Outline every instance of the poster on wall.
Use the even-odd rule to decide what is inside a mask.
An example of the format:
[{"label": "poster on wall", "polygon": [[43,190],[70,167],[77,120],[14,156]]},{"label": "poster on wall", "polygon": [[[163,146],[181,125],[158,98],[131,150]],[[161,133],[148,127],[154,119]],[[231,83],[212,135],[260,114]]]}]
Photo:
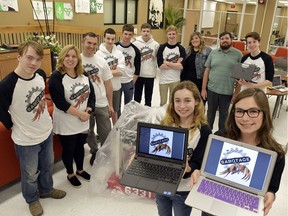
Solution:
[{"label": "poster on wall", "polygon": [[98,13],[103,13],[103,0],[75,0],[75,12],[78,13],[89,13],[93,14]]},{"label": "poster on wall", "polygon": [[103,0],[90,0],[90,13],[103,13]]},{"label": "poster on wall", "polygon": [[73,18],[73,12],[72,5],[71,3],[55,2],[55,15],[58,20],[72,20]]},{"label": "poster on wall", "polygon": [[164,18],[164,7],[165,3],[164,0],[149,0],[148,14],[147,18],[148,17],[147,23],[149,23],[152,27],[152,29],[161,29],[163,28]]},{"label": "poster on wall", "polygon": [[19,11],[18,8],[18,0],[0,0],[0,12],[15,11]]},{"label": "poster on wall", "polygon": [[53,20],[53,2],[45,2],[44,6],[42,1],[32,1],[33,9],[33,14],[34,20],[44,20],[48,19],[49,20]]},{"label": "poster on wall", "polygon": [[78,13],[90,13],[90,0],[75,0],[75,12]]}]

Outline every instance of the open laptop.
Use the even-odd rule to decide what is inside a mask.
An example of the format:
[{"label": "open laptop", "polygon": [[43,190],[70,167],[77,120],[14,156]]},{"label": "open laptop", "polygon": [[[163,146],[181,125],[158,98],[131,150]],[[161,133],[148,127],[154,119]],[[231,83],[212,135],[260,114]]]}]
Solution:
[{"label": "open laptop", "polygon": [[284,86],[282,84],[281,75],[274,75],[273,79],[272,86],[271,88],[279,91],[285,91],[285,90],[287,91],[288,89]]},{"label": "open laptop", "polygon": [[188,130],[186,129],[140,122],[139,121],[137,128],[136,151],[134,159],[120,180],[120,184],[149,191],[154,192],[168,196],[173,196],[176,192],[179,184],[184,172],[186,164],[188,139]]},{"label": "open laptop", "polygon": [[249,82],[255,82],[253,81],[252,81],[256,67],[255,65],[242,63],[236,63],[232,72],[232,77],[236,79],[243,79]]},{"label": "open laptop", "polygon": [[201,169],[201,174],[197,182],[193,187],[188,196],[185,202],[188,205],[214,215],[229,216],[247,216],[264,215],[264,196],[267,191],[271,178],[274,169],[277,153],[266,149],[250,145],[211,134],[209,137],[206,148]]}]

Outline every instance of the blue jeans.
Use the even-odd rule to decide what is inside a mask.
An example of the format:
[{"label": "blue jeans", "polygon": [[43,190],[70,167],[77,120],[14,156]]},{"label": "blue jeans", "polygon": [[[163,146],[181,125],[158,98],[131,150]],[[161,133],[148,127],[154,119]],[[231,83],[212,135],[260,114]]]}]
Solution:
[{"label": "blue jeans", "polygon": [[39,199],[38,193],[47,193],[52,190],[53,182],[52,175],[54,162],[53,143],[53,135],[51,134],[47,139],[40,143],[36,145],[28,146],[21,146],[16,144],[14,145],[17,157],[18,157],[20,165],[22,194],[27,203],[33,202]]},{"label": "blue jeans", "polygon": [[156,194],[156,202],[159,216],[172,216],[172,206],[174,210],[174,216],[190,216],[192,209],[193,208],[189,206],[184,203],[187,197],[189,192],[177,192],[174,196],[170,197],[165,196],[158,194]]},{"label": "blue jeans", "polygon": [[212,91],[208,90],[207,94],[207,98],[208,106],[207,115],[208,123],[212,131],[215,118],[215,115],[218,108],[219,106],[219,116],[218,129],[217,131],[225,128],[226,118],[227,120],[229,110],[230,102],[231,104],[232,95],[225,95],[216,93]]},{"label": "blue jeans", "polygon": [[132,81],[128,83],[122,83],[121,86],[121,98],[122,96],[123,91],[124,93],[124,104],[127,104],[128,103],[133,99],[134,85],[133,81]]},{"label": "blue jeans", "polygon": [[132,80],[131,82],[127,83],[121,83],[121,87],[120,100],[120,108],[118,112],[118,117],[120,117],[121,113],[121,107],[122,93],[124,93],[124,105],[130,102],[133,98],[134,88],[134,84]]}]

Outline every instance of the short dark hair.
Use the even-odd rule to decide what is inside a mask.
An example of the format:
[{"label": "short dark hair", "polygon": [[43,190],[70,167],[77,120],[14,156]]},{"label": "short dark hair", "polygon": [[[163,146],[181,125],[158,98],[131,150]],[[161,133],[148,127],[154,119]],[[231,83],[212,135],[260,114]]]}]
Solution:
[{"label": "short dark hair", "polygon": [[111,28],[107,28],[104,32],[104,36],[105,38],[106,34],[109,34],[116,35],[116,34],[115,30]]},{"label": "short dark hair", "polygon": [[225,31],[221,33],[220,32],[219,39],[223,36],[228,34],[231,39],[232,39],[232,34],[229,32]]},{"label": "short dark hair", "polygon": [[141,30],[147,28],[151,29],[152,28],[150,24],[149,23],[145,23],[141,25]]},{"label": "short dark hair", "polygon": [[249,32],[251,33],[247,33],[245,37],[246,42],[247,40],[247,38],[251,37],[256,40],[260,42],[261,38],[259,34],[256,32]]},{"label": "short dark hair", "polygon": [[88,32],[84,34],[83,33],[83,38],[87,37],[87,36],[91,37],[98,38],[98,35],[93,32]]},{"label": "short dark hair", "polygon": [[123,24],[122,31],[122,32],[127,31],[135,33],[134,32],[134,26],[130,24],[125,24],[124,26]]}]

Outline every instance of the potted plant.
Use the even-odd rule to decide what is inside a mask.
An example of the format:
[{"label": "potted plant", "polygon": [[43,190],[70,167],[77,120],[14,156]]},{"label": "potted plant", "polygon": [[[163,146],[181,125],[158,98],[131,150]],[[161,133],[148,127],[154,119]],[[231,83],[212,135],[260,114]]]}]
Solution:
[{"label": "potted plant", "polygon": [[183,9],[176,7],[174,7],[170,4],[168,4],[166,8],[164,10],[165,20],[164,24],[165,30],[169,25],[173,25],[175,26],[179,29],[183,27],[185,24],[186,20],[183,16],[184,12]]}]

